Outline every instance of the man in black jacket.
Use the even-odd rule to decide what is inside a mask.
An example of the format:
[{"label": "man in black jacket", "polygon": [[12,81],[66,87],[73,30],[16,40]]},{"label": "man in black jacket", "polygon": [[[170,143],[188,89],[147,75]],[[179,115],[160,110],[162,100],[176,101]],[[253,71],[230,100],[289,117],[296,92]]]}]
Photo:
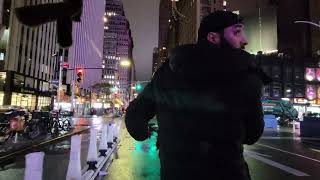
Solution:
[{"label": "man in black jacket", "polygon": [[244,33],[244,28],[241,17],[231,12],[225,11],[217,11],[202,19],[198,34],[198,42],[195,44],[179,46],[173,50],[168,61],[163,64],[155,74],[150,82],[139,96],[131,102],[127,110],[125,120],[128,131],[133,138],[139,141],[147,139],[149,135],[147,122],[156,115],[159,126],[161,180],[211,179],[224,180],[247,180],[251,178],[243,155],[243,144],[253,145],[261,136],[264,128],[263,114],[260,100],[262,84],[270,79],[255,66],[253,57],[242,49],[247,43]]}]

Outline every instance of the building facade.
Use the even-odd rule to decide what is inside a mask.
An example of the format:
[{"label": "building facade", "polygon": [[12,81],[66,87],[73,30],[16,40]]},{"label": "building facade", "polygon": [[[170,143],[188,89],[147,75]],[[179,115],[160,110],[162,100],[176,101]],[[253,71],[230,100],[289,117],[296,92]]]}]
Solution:
[{"label": "building facade", "polygon": [[175,1],[167,0],[161,0],[159,10],[159,37],[158,50],[153,52],[157,52],[157,59],[153,60],[152,72],[154,73],[168,57],[171,50],[178,45],[189,44],[195,43],[197,39],[197,32],[202,18],[211,12],[218,10],[226,9],[227,1],[225,0],[192,0],[194,1],[184,0]]},{"label": "building facade", "polygon": [[[130,84],[132,80],[132,74],[134,65],[132,55],[133,42],[132,40],[129,23],[125,16],[123,5],[121,0],[106,0],[104,22],[105,20],[104,31],[103,60],[102,61],[103,66],[102,77],[102,82],[111,84],[114,87],[115,93],[108,98],[115,95],[123,101],[129,101],[130,91]],[[121,63],[123,61],[128,61],[132,64],[128,66],[122,66]]]},{"label": "building facade", "polygon": [[[71,70],[68,71],[68,75],[67,82],[72,86],[73,98],[72,108],[83,109],[89,108],[90,104],[90,90],[91,86],[97,83],[101,83],[102,71],[103,66],[101,62],[103,55],[103,48],[104,26],[104,13],[105,1],[94,1],[83,1],[83,10],[81,20],[81,22],[77,23],[73,23],[73,44],[68,50],[68,61]],[[77,82],[77,73],[76,71],[80,68],[84,68],[83,77],[81,82]]]},{"label": "building facade", "polygon": [[[14,8],[29,5],[33,5],[43,3],[43,0],[27,0],[23,1],[1,0],[2,14],[1,24],[0,61],[1,72],[0,77],[0,104],[7,105],[14,105],[26,107],[31,110],[40,109],[51,104],[51,97],[53,85],[49,83],[57,77],[54,77],[56,67],[59,65],[57,59],[54,55],[58,50],[58,46],[56,42],[56,23],[54,22],[48,23],[35,28],[30,28],[25,26],[18,22],[16,16],[12,13]],[[49,2],[58,2],[58,0],[52,0]]]}]

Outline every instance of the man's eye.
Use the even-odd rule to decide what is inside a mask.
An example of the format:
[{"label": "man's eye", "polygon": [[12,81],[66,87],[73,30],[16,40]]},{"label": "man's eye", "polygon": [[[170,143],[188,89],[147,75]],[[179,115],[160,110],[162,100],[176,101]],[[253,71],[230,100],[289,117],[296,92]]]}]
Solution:
[{"label": "man's eye", "polygon": [[237,35],[241,33],[241,30],[238,30],[234,31],[234,34]]}]

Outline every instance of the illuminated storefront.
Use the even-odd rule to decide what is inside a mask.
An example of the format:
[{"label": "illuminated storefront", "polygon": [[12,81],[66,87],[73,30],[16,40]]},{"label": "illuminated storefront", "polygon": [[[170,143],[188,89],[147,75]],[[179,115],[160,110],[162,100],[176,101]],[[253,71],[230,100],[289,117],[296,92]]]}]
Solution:
[{"label": "illuminated storefront", "polygon": [[0,105],[3,105],[4,92],[2,91],[0,91]]},{"label": "illuminated storefront", "polygon": [[1,105],[10,105],[19,106],[27,108],[32,111],[33,110],[40,109],[45,106],[50,106],[51,102],[51,94],[49,91],[49,84],[48,82],[37,79],[31,77],[27,77],[18,73],[8,71],[10,72],[0,72],[0,101]]},{"label": "illuminated storefront", "polygon": [[20,106],[27,108],[30,110],[35,110],[36,104],[36,95],[26,94],[18,93],[14,93],[13,91],[11,99],[11,105]]}]

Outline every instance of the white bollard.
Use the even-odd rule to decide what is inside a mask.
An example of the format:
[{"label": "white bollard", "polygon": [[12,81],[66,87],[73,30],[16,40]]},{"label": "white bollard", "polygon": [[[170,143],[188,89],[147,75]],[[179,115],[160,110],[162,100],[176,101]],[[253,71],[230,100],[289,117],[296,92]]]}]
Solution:
[{"label": "white bollard", "polygon": [[107,138],[108,126],[104,124],[102,127],[101,137],[99,147],[100,156],[106,156],[106,155],[108,149],[107,142]]},{"label": "white bollard", "polygon": [[43,166],[44,152],[34,152],[36,153],[31,153],[26,155],[25,158],[25,169],[24,180],[42,180],[43,168]]},{"label": "white bollard", "polygon": [[108,126],[107,138],[107,142],[108,148],[112,149],[113,141],[113,135],[114,131],[113,130],[114,128],[113,123],[109,123]]},{"label": "white bollard", "polygon": [[70,158],[68,167],[66,180],[81,180],[81,164],[80,160],[81,142],[81,136],[79,135],[75,135],[71,137],[71,143]]},{"label": "white bollard", "polygon": [[121,130],[121,121],[122,123],[121,119],[120,122],[119,120],[117,124],[114,128],[114,132],[113,141],[115,144],[119,138]]},{"label": "white bollard", "polygon": [[93,128],[91,128],[90,133],[90,140],[88,154],[87,159],[87,163],[89,166],[88,170],[93,170],[97,168],[96,166],[98,157],[97,152],[97,130]]}]

